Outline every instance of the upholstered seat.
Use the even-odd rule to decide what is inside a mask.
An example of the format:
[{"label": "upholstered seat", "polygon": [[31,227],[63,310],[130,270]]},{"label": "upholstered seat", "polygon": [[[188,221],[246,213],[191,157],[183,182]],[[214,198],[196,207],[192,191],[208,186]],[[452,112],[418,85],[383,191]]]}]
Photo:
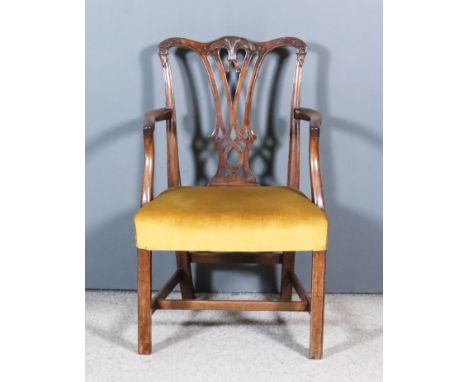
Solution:
[{"label": "upholstered seat", "polygon": [[265,187],[247,186],[239,187],[218,187],[178,187],[167,190],[139,209],[135,216],[136,243],[138,248],[149,250],[220,251],[241,251],[250,252],[273,251],[326,251],[328,222],[325,213],[300,192],[288,187]]}]

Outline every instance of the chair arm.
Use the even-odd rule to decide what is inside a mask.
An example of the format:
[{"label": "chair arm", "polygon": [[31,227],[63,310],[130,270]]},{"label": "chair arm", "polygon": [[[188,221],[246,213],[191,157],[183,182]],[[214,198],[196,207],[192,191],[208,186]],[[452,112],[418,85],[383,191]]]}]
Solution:
[{"label": "chair arm", "polygon": [[324,210],[324,202],[323,191],[320,168],[319,153],[319,142],[320,128],[322,120],[321,114],[317,111],[306,108],[296,108],[294,111],[294,119],[308,121],[310,125],[309,152],[310,173],[310,177],[312,201],[320,208]]},{"label": "chair arm", "polygon": [[140,204],[142,206],[153,199],[154,177],[154,139],[153,135],[155,124],[156,122],[165,120],[169,122],[172,117],[172,109],[168,108],[161,108],[147,112],[144,116],[144,125],[143,129],[144,141],[144,165],[142,183]]},{"label": "chair arm", "polygon": [[172,116],[172,109],[170,108],[159,108],[161,109],[156,109],[145,113],[144,116],[144,126],[147,127],[154,127],[156,121],[169,120]]},{"label": "chair arm", "polygon": [[321,113],[312,109],[306,108],[297,108],[295,109],[294,110],[294,118],[300,120],[309,121],[311,127],[313,126],[319,128],[320,128],[322,120]]}]

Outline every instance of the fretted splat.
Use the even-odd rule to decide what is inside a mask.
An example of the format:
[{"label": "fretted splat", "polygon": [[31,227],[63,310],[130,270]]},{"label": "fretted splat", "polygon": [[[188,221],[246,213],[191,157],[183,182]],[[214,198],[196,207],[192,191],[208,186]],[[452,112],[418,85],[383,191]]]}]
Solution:
[{"label": "fretted splat", "polygon": [[[168,49],[172,47],[180,47],[190,49],[198,53],[207,72],[214,101],[215,117],[215,127],[211,135],[218,154],[218,165],[216,173],[210,181],[210,185],[253,185],[257,184],[256,178],[250,167],[249,158],[250,148],[256,137],[251,127],[250,118],[253,94],[259,71],[266,55],[274,49],[290,46],[297,48],[297,63],[293,86],[292,110],[299,105],[300,81],[302,66],[306,52],[306,46],[304,42],[295,38],[282,38],[264,42],[255,42],[233,36],[227,36],[207,43],[196,42],[188,39],[180,38],[173,38],[163,41],[159,46],[159,53],[164,70],[166,86],[166,105],[174,110],[172,124],[175,132],[175,107],[171,72],[168,60]],[[297,123],[291,116],[291,131],[290,154],[291,160],[289,172],[298,171],[298,138]],[[243,109],[241,99],[245,93],[245,103]],[[223,109],[228,111],[224,119]]]}]

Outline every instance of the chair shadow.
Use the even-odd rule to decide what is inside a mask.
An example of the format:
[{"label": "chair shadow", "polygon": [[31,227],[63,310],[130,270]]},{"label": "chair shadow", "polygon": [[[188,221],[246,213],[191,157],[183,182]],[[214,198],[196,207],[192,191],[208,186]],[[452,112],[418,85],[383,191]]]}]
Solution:
[{"label": "chair shadow", "polygon": [[[205,321],[193,321],[192,319],[195,315],[194,313],[191,318],[179,324],[175,324],[172,322],[159,321],[158,324],[167,324],[177,326],[181,326],[182,330],[177,330],[176,334],[158,343],[154,343],[155,351],[161,350],[176,343],[184,341],[197,335],[202,334],[201,329],[206,328],[219,327],[237,325],[249,325],[262,334],[274,340],[280,344],[302,355],[307,354],[308,350],[296,341],[288,329],[288,324],[291,324],[291,320],[286,321],[278,314],[273,319],[269,320],[252,319],[244,316],[242,312],[231,311],[233,312],[226,312],[226,318],[223,322]],[[278,330],[279,327],[284,330]]]},{"label": "chair shadow", "polygon": [[[167,348],[173,345],[187,340],[197,335],[202,334],[202,330],[207,328],[237,325],[249,325],[281,344],[301,354],[307,352],[307,349],[298,344],[288,330],[287,323],[291,324],[291,319],[287,322],[278,315],[270,321],[253,319],[244,316],[242,312],[226,312],[226,318],[222,321],[211,321],[205,320],[199,321],[193,320],[202,312],[198,311],[191,311],[189,318],[180,323],[169,320],[157,319],[157,321],[153,319],[153,326],[156,328],[160,326],[171,326],[178,329],[173,334],[161,341],[157,341],[153,342],[153,352],[157,352]],[[96,336],[125,350],[137,353],[137,342],[128,341],[124,338],[124,334],[130,326],[137,327],[137,317],[136,296],[131,301],[131,306],[127,306],[117,315],[118,317],[110,328],[105,329],[93,324],[87,320],[85,324],[86,331]],[[284,335],[277,334],[277,326],[282,326],[284,330]],[[206,299],[206,295],[203,296],[199,295],[197,299]],[[134,338],[137,338],[136,332]]]},{"label": "chair shadow", "polygon": [[[135,329],[134,341],[129,341],[123,336],[130,326],[137,328],[138,317],[137,314],[137,300],[136,295],[130,301],[131,306],[125,305],[123,309],[119,312],[114,312],[114,318],[117,314],[117,318],[110,328],[102,328],[86,319],[85,326],[86,332],[98,337],[123,349],[131,352],[137,354],[138,345],[137,340],[137,329]],[[199,314],[199,311],[191,311],[191,317],[182,323],[175,323],[171,321],[158,320],[157,323],[153,320],[153,326],[166,325],[180,328],[175,334],[159,342],[153,342],[154,351],[159,351],[179,342],[186,340],[196,335],[199,331],[192,328],[197,323],[192,320]],[[90,302],[86,300],[87,309],[90,309]],[[207,327],[209,323],[205,325],[203,322],[199,325]],[[103,304],[100,300],[97,304]]]},{"label": "chair shadow", "polygon": [[[226,312],[226,317],[224,321],[196,321],[192,320],[201,312],[197,311],[192,311],[189,319],[181,323],[176,323],[169,321],[158,320],[157,325],[169,325],[178,328],[174,334],[160,342],[153,343],[155,353],[159,351],[181,342],[185,341],[198,335],[203,335],[202,330],[208,328],[238,325],[249,325],[253,327],[258,331],[290,349],[300,354],[306,354],[308,350],[295,341],[286,325],[292,323],[288,319],[288,323],[278,315],[273,319],[268,321],[252,319],[244,316],[241,312]],[[276,329],[279,325],[284,328],[284,335],[278,334]],[[109,334],[108,338],[112,338]]]},{"label": "chair shadow", "polygon": [[[110,328],[103,328],[90,322],[87,318],[85,324],[86,335],[89,333],[117,346],[121,347],[123,349],[133,352],[137,352],[137,344],[138,343],[126,340],[123,335],[132,322],[137,323],[137,317],[136,298],[131,300],[132,307],[126,305],[118,312],[114,312],[113,317],[118,317]],[[86,310],[92,309],[90,301],[86,300]],[[97,303],[101,305],[103,301],[97,301]],[[135,334],[134,339],[138,338]]]},{"label": "chair shadow", "polygon": [[136,352],[138,346],[136,342],[132,342],[125,339],[121,335],[123,331],[129,327],[123,320],[122,323],[117,325],[111,329],[103,329],[91,324],[87,323],[85,325],[85,330],[93,335],[97,336],[106,341],[122,348],[131,352]]},{"label": "chair shadow", "polygon": [[[332,144],[333,140],[333,135],[337,132],[357,139],[369,149],[381,156],[383,148],[382,136],[370,127],[346,119],[332,114],[329,107],[329,86],[328,82],[331,59],[331,55],[328,49],[320,44],[308,43],[308,51],[317,65],[316,88],[317,109],[323,114],[323,124],[321,135],[320,150],[326,209],[330,219],[329,238],[327,283],[331,280],[337,285],[336,290],[326,290],[330,292],[341,292],[345,289],[348,293],[361,292],[382,292],[383,260],[383,232],[382,221],[353,210],[341,202],[338,193],[339,188],[336,176],[336,168],[335,149]],[[310,269],[310,266],[304,266],[304,260],[299,257],[298,261],[304,269]],[[353,283],[341,281],[349,279],[349,275],[354,275]]]},{"label": "chair shadow", "polygon": [[[133,235],[134,231],[133,217],[135,210],[120,211],[108,219],[105,224],[100,225],[87,233],[86,242],[85,266],[86,270],[85,275],[87,289],[96,289],[135,290],[137,283],[137,256]],[[157,290],[166,282],[168,277],[176,268],[175,256],[171,253],[162,252],[153,255],[153,289]]]},{"label": "chair shadow", "polygon": [[134,245],[129,237],[133,232],[133,223],[132,218],[134,211],[126,210],[115,214],[107,219],[106,223],[93,228],[87,228],[85,248],[85,273],[86,285],[88,289],[132,289],[136,284],[136,250]]},{"label": "chair shadow", "polygon": [[[175,328],[175,332],[159,342],[156,338],[152,345],[155,353],[192,338],[198,335],[203,335],[203,329],[236,325],[249,326],[257,332],[298,354],[307,358],[309,349],[297,341],[289,327],[295,323],[305,323],[308,328],[309,316],[305,313],[301,317],[284,319],[279,312],[272,312],[276,315],[271,319],[253,319],[245,316],[244,312],[226,312],[222,321],[208,320],[195,320],[200,315],[201,311],[190,311],[190,317],[180,323],[160,318],[153,320],[154,332],[158,332],[157,327],[166,326]],[[336,326],[341,327],[347,336],[346,340],[324,349],[324,358],[332,357],[340,353],[345,352],[382,336],[382,326],[375,329],[366,328],[366,324],[360,321],[360,316],[353,313],[351,309],[347,308],[347,303],[330,298],[327,302],[327,309],[334,313],[334,318],[326,320],[325,327]],[[137,319],[136,296],[130,300],[131,306],[124,306],[111,328],[104,329],[86,320],[86,331],[125,350],[137,353],[137,342],[125,339],[124,335],[130,326],[137,327]],[[196,297],[200,299],[207,299],[207,294]],[[310,333],[306,329],[307,337]],[[133,338],[137,339],[136,332]],[[274,298],[267,295],[265,297]]]},{"label": "chair shadow", "polygon": [[153,70],[152,64],[155,56],[156,48],[153,44],[144,48],[139,55],[139,61],[143,80],[142,95],[142,106],[140,115],[136,117],[105,129],[99,129],[104,131],[93,138],[86,141],[85,150],[87,160],[92,157],[100,151],[107,145],[113,144],[117,141],[122,139],[129,135],[141,134],[141,129],[143,125],[143,114],[147,111],[153,109],[155,100]]},{"label": "chair shadow", "polygon": [[327,304],[329,308],[335,311],[339,318],[330,320],[326,320],[325,324],[328,325],[342,327],[346,333],[348,338],[345,341],[324,349],[324,357],[331,357],[335,355],[346,351],[382,336],[383,332],[382,324],[376,329],[371,329],[365,328],[365,325],[359,320],[360,316],[356,314],[352,313],[351,309],[348,309],[343,301],[338,302],[332,300]]}]

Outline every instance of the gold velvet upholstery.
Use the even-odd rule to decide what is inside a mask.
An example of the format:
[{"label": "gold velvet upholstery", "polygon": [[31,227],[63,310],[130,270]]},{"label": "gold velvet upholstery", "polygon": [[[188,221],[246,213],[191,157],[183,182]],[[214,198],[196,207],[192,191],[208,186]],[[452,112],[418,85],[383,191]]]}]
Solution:
[{"label": "gold velvet upholstery", "polygon": [[322,251],[327,249],[327,239],[328,221],[325,212],[318,208],[303,193],[287,187],[258,187],[254,186],[240,187],[231,186],[223,187],[184,187],[172,188],[163,192],[138,210],[135,216],[135,230],[137,247],[141,249],[154,250],[207,251],[240,251],[244,252],[281,251]]}]

